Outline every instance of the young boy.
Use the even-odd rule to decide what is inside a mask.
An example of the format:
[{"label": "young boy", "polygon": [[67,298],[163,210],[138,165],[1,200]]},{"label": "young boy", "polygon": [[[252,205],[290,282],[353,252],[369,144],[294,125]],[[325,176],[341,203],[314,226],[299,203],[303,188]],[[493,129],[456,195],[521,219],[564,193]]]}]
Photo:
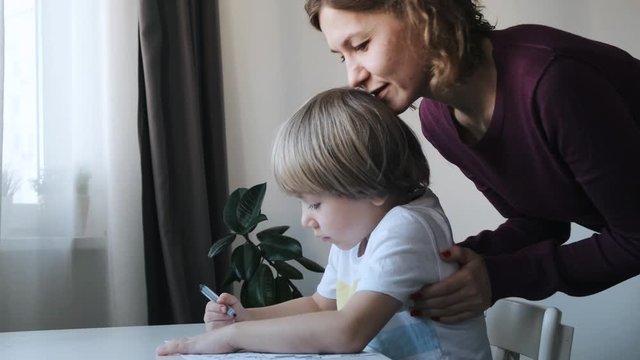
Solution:
[{"label": "young boy", "polygon": [[[484,318],[480,317],[449,325],[411,315],[408,298],[426,283],[439,281],[455,271],[455,267],[440,260],[439,252],[453,245],[449,223],[436,197],[428,188],[429,168],[418,141],[408,126],[381,102],[365,92],[351,89],[332,89],[313,97],[282,126],[276,139],[273,152],[273,166],[276,181],[284,191],[300,199],[302,206],[302,224],[312,230],[317,238],[332,244],[327,267],[315,294],[268,307],[246,309],[231,294],[222,294],[218,302],[207,304],[204,318],[208,332],[193,338],[172,341],[159,347],[157,353],[161,355],[176,353],[226,353],[240,350],[291,353],[349,353],[362,351],[366,347],[394,359],[491,359]],[[237,316],[232,318],[225,314],[228,306],[235,308]]]}]

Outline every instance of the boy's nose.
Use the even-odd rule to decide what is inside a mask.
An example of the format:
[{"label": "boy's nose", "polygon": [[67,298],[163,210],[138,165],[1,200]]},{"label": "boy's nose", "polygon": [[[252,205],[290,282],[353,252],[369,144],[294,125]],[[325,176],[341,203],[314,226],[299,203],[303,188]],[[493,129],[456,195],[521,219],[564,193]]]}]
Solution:
[{"label": "boy's nose", "polygon": [[305,227],[313,229],[315,229],[319,226],[318,225],[317,221],[304,213],[302,214],[301,223],[303,227]]}]

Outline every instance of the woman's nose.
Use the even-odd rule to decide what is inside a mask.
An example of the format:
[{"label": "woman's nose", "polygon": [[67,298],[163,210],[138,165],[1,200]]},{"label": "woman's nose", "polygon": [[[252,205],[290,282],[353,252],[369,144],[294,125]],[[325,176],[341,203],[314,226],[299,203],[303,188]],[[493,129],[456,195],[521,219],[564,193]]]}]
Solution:
[{"label": "woman's nose", "polygon": [[369,72],[358,62],[354,59],[348,59],[350,60],[345,60],[347,72],[348,82],[349,86],[353,88],[363,87],[365,82],[369,76]]}]

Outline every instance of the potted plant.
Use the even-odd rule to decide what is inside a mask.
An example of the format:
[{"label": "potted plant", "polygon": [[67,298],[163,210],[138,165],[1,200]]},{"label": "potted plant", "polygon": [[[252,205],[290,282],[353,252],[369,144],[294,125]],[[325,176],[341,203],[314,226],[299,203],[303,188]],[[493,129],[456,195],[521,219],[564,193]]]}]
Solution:
[{"label": "potted plant", "polygon": [[6,169],[2,169],[2,198],[6,199],[11,203],[15,194],[19,189],[21,185],[21,181],[14,174],[12,170]]},{"label": "potted plant", "polygon": [[86,231],[88,218],[90,201],[89,188],[91,176],[91,172],[86,168],[82,167],[77,170],[75,177],[75,214],[74,212],[75,232],[75,236],[82,236],[86,235]]},{"label": "potted plant", "polygon": [[21,185],[20,179],[16,176],[15,176],[13,171],[8,169],[2,169],[2,197],[0,218],[0,231],[6,232],[11,222],[10,218],[13,210],[13,197],[19,189]]},{"label": "potted plant", "polygon": [[56,170],[47,170],[41,169],[38,173],[37,177],[31,180],[31,183],[34,190],[38,195],[39,201],[41,203],[45,202],[45,198],[52,195],[59,194],[64,188],[65,180],[63,174]]},{"label": "potted plant", "polygon": [[87,168],[82,167],[77,170],[75,177],[75,187],[76,195],[81,196],[89,196],[89,185],[91,177],[91,173]]},{"label": "potted plant", "polygon": [[80,166],[73,177],[69,171],[61,169],[40,169],[37,177],[31,180],[32,187],[38,195],[38,200],[40,207],[40,219],[43,230],[48,233],[58,235],[85,236],[87,226],[90,201],[89,192],[91,172],[86,168]]},{"label": "potted plant", "polygon": [[219,254],[230,245],[239,237],[244,241],[231,252],[230,271],[223,285],[228,285],[236,281],[241,283],[241,292],[240,299],[245,307],[254,307],[271,305],[303,296],[291,280],[298,280],[303,279],[303,274],[288,262],[293,260],[312,272],[323,272],[324,268],[313,261],[303,256],[300,241],[283,234],[288,230],[290,226],[277,226],[268,228],[256,233],[253,241],[251,234],[259,223],[268,219],[261,211],[262,204],[266,191],[266,182],[249,188],[239,188],[232,192],[224,207],[223,218],[231,233],[218,240],[210,247],[208,256],[213,257]]}]

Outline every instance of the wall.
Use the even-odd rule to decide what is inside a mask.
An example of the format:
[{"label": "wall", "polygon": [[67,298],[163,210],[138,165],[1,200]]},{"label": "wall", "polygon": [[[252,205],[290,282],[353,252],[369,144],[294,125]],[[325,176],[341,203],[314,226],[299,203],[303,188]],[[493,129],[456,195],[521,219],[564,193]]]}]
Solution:
[{"label": "wall", "polygon": [[[322,36],[308,24],[301,0],[220,1],[221,31],[230,188],[251,186],[264,181],[269,182],[263,210],[269,219],[268,225],[292,225],[291,235],[301,240],[306,256],[325,265],[328,248],[299,226],[299,204],[279,191],[270,172],[270,149],[277,126],[296,110],[304,101],[319,91],[329,87],[346,85],[345,72],[336,55],[330,54]],[[577,299],[560,293],[542,302],[560,307],[565,322],[576,327],[573,359],[630,359],[630,354],[640,354],[640,343],[634,341],[636,334],[640,333],[640,312],[637,304],[640,297],[640,278],[635,278],[597,295]],[[603,2],[596,0],[532,1],[516,0],[487,0],[485,13],[500,28],[523,22],[547,24],[620,46],[640,58],[640,43],[632,41],[640,29],[640,25],[633,21],[640,12],[640,2],[619,0]],[[432,168],[432,187],[439,196],[450,218],[456,239],[460,240],[481,230],[493,228],[504,221],[468,180],[452,165],[443,160],[432,147],[422,141]],[[305,272],[305,280],[298,283],[305,295],[313,292],[320,276]],[[410,110],[401,116],[419,133],[417,113]],[[585,229],[575,227],[572,236],[573,240],[589,235]]]},{"label": "wall", "polygon": [[[298,202],[282,194],[273,180],[270,168],[270,153],[277,126],[284,121],[305,101],[317,92],[330,87],[346,85],[341,62],[326,49],[324,38],[309,25],[300,0],[270,0],[266,1],[220,1],[221,41],[223,64],[227,143],[230,190],[240,186],[248,187],[265,181],[269,183],[262,211],[270,218],[266,226],[285,225],[293,226],[287,234],[299,239],[303,244],[303,253],[324,266],[329,247],[315,240],[309,233],[301,228],[299,218],[300,211]],[[305,272],[305,281],[297,283],[304,294],[311,294],[320,278],[319,274]]]},{"label": "wall", "polygon": [[104,238],[86,238],[34,237],[32,238],[3,238],[0,242],[0,310],[0,332],[9,331],[62,329],[110,326],[108,300],[106,242]]}]

